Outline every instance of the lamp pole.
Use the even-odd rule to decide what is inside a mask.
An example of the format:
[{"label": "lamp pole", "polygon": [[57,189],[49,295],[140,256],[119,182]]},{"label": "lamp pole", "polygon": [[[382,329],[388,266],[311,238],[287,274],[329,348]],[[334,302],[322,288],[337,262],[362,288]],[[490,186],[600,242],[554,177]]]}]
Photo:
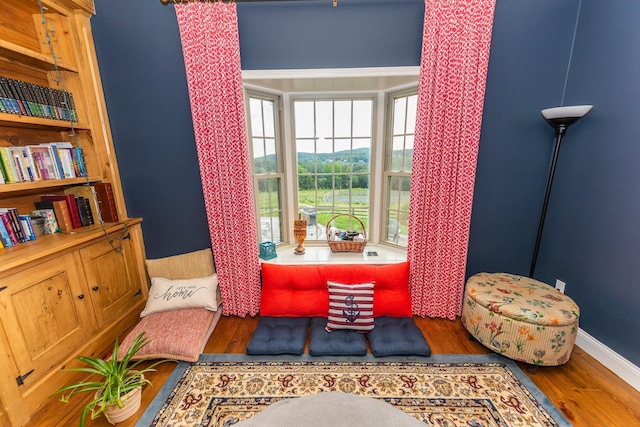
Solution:
[{"label": "lamp pole", "polygon": [[529,273],[529,277],[533,278],[540,246],[549,199],[554,177],[558,156],[563,135],[565,134],[567,127],[566,125],[560,125],[556,127],[555,134],[554,150],[547,182],[543,205],[539,223],[535,245],[530,269]]},{"label": "lamp pole", "polygon": [[541,113],[544,118],[555,130],[554,149],[547,182],[543,205],[538,228],[531,265],[529,273],[529,277],[533,278],[537,261],[542,236],[553,180],[562,139],[566,132],[567,128],[583,117],[592,109],[593,105],[580,105],[576,106],[568,106],[549,108],[542,110]]}]

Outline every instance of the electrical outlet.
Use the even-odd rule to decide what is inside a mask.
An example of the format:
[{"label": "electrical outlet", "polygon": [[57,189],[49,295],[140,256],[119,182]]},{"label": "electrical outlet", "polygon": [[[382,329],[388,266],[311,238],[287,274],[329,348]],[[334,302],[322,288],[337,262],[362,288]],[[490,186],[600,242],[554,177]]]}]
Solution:
[{"label": "electrical outlet", "polygon": [[556,283],[555,288],[564,294],[565,290],[566,283],[560,280],[561,279],[556,279]]}]

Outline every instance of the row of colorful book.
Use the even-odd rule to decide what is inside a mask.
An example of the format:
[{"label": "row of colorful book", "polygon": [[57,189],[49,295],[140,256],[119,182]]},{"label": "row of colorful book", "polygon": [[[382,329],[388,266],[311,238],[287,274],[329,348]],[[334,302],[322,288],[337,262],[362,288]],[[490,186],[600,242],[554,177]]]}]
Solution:
[{"label": "row of colorful book", "polygon": [[30,215],[19,215],[16,208],[0,208],[0,248],[13,246],[17,244],[36,239],[36,235]]},{"label": "row of colorful book", "polygon": [[11,183],[84,177],[88,175],[83,151],[81,147],[75,147],[69,142],[53,142],[35,145],[4,147],[0,147],[0,184]]},{"label": "row of colorful book", "polygon": [[119,222],[111,184],[99,182],[88,185],[83,185],[66,188],[62,194],[46,194],[40,196],[40,200],[34,203],[34,210],[28,215],[20,215],[16,208],[0,208],[0,247],[9,247],[36,239],[37,233],[34,233],[34,220],[42,221],[43,233],[69,232],[101,222]]},{"label": "row of colorful book", "polygon": [[70,92],[2,76],[0,76],[0,112],[44,118],[77,122],[78,121],[73,96]]}]

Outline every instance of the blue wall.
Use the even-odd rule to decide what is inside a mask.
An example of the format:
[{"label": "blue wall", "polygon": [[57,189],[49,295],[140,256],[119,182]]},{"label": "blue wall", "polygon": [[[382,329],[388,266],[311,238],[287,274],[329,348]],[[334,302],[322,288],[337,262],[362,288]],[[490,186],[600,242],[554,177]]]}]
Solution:
[{"label": "blue wall", "polygon": [[637,103],[640,98],[640,1],[614,1],[582,0],[577,34],[565,97],[565,104],[594,104],[593,111],[568,131],[562,145],[538,266],[539,276],[550,281],[558,277],[567,283],[566,292],[578,302],[582,311],[581,328],[635,364],[640,366],[640,324],[638,313],[640,297],[640,110]]},{"label": "blue wall", "polygon": [[[634,117],[633,100],[638,99],[639,34],[634,23],[640,16],[640,6],[632,2],[603,2],[592,0],[497,0],[473,209],[467,273],[498,270],[528,275],[553,143],[553,131],[540,116],[540,109],[565,104],[594,103],[594,111],[568,131],[561,151],[535,278],[554,283],[557,277],[567,282],[567,292],[582,308],[581,328],[637,365],[640,361],[638,321],[633,310],[640,300],[638,274],[640,199],[639,168],[630,163],[638,158],[638,119]],[[200,184],[180,43],[173,7],[160,5],[159,0],[95,0],[97,13],[92,23],[129,215],[144,217],[143,228],[148,257],[155,258],[210,246]],[[325,0],[316,2],[238,3],[242,63],[244,69],[323,68],[419,65],[424,0],[340,0],[338,9]],[[572,49],[576,21],[579,29]]]},{"label": "blue wall", "polygon": [[[96,0],[95,4],[97,13],[92,19],[94,37],[129,216],[144,218],[143,230],[148,258],[155,258],[210,247],[210,242],[198,167],[182,53],[174,7],[162,5],[159,0]],[[242,69],[282,69],[368,67],[419,65],[424,4],[421,0],[341,0],[339,7],[333,8],[329,0],[300,2],[238,3]]]}]

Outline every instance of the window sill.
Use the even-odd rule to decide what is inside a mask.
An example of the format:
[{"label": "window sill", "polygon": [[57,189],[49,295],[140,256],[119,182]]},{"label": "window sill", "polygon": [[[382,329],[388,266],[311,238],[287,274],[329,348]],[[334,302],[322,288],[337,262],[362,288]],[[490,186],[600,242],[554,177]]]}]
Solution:
[{"label": "window sill", "polygon": [[389,264],[403,262],[407,260],[407,254],[405,249],[396,248],[382,245],[367,244],[363,253],[351,253],[347,252],[333,253],[328,246],[305,246],[305,253],[297,256],[294,252],[295,246],[280,246],[276,247],[277,257],[269,260],[259,259],[263,263],[268,263],[289,265],[300,264]]}]

